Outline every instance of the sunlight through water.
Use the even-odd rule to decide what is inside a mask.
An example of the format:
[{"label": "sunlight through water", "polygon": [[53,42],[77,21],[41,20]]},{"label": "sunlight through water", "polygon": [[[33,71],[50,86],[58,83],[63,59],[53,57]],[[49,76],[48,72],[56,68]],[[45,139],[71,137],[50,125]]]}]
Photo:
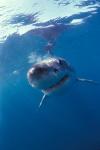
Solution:
[{"label": "sunlight through water", "polygon": [[[87,15],[93,15],[93,13],[96,13],[98,8],[100,7],[100,3],[99,2],[90,0],[90,3],[88,3],[88,0],[69,0],[68,2],[66,1],[60,0],[56,1],[52,0],[46,1],[48,0],[28,0],[30,1],[21,0],[18,4],[18,1],[14,0],[1,0],[0,3],[0,30],[1,32],[0,37],[0,41],[4,40],[11,34],[15,32],[17,32],[20,34],[22,34],[32,29],[38,28],[37,23],[44,23],[51,20],[55,20],[66,17],[66,19],[74,15],[78,15],[82,13],[90,13]],[[83,23],[83,21],[79,20],[78,21],[76,17],[76,21],[72,21],[68,24],[73,23],[77,24],[77,21]],[[66,22],[67,24],[67,21]]]}]

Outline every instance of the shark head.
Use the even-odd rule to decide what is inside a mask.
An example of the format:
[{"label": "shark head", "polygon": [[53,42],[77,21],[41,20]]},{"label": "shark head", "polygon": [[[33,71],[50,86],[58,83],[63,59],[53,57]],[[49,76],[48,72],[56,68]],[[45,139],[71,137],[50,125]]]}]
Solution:
[{"label": "shark head", "polygon": [[62,82],[66,81],[68,82],[72,76],[74,72],[73,68],[71,67],[69,63],[64,60],[63,58],[55,57],[48,57],[48,58],[43,60],[38,63],[34,64],[29,70],[27,74],[27,77],[29,82],[32,87],[37,88],[43,91],[46,91],[51,92],[53,88],[54,89],[58,88]]}]

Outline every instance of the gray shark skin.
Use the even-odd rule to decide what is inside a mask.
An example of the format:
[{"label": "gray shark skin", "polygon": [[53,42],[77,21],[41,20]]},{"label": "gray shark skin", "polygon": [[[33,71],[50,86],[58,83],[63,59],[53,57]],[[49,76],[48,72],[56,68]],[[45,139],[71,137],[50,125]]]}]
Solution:
[{"label": "gray shark skin", "polygon": [[70,82],[78,81],[82,82],[98,84],[98,82],[91,80],[86,79],[77,77],[74,69],[66,60],[60,57],[49,57],[43,60],[38,63],[34,64],[29,70],[27,73],[27,77],[30,85],[35,88],[39,89],[44,94],[40,103],[39,106],[39,108],[42,104],[47,95],[48,95],[62,86],[65,82],[67,85],[71,83]]}]

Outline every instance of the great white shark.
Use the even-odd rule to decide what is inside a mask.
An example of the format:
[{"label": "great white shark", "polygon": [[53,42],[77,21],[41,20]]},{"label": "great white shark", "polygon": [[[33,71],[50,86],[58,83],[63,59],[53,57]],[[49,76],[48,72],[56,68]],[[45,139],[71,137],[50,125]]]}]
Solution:
[{"label": "great white shark", "polygon": [[40,89],[43,94],[43,96],[39,105],[39,107],[41,106],[46,96],[48,95],[62,86],[63,86],[64,83],[66,83],[66,85],[70,84],[71,81],[78,81],[91,83],[96,84],[98,84],[98,82],[91,80],[83,78],[77,77],[76,73],[74,69],[70,64],[69,62],[64,59],[60,57],[52,57],[54,56],[46,58],[45,59],[40,61],[40,62],[35,64],[28,70],[27,75],[28,80],[30,85],[35,88]]}]

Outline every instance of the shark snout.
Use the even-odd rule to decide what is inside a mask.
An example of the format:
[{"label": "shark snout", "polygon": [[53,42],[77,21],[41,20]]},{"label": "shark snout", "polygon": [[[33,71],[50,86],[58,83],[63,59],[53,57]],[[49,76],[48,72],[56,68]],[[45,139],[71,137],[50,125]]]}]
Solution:
[{"label": "shark snout", "polygon": [[30,81],[31,79],[31,81],[35,79],[41,79],[43,75],[44,77],[48,72],[48,68],[44,66],[38,65],[37,65],[33,67],[28,71],[28,77]]}]

